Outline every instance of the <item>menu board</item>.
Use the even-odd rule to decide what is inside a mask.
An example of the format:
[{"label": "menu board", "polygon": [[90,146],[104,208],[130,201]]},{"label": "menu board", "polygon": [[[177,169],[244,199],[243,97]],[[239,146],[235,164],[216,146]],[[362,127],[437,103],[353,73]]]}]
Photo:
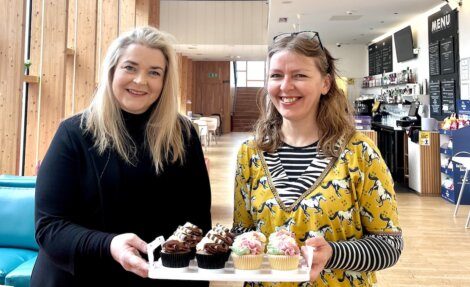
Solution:
[{"label": "menu board", "polygon": [[375,73],[373,74],[382,74],[382,50],[380,48],[375,51],[375,70],[374,68]]},{"label": "menu board", "polygon": [[369,76],[380,74],[393,71],[392,44],[392,36],[390,36],[380,42],[368,46],[369,58]]},{"label": "menu board", "polygon": [[441,120],[453,113],[458,113],[458,107],[455,102],[461,98],[459,55],[458,10],[454,10],[447,12],[443,10],[436,12],[428,17],[428,32],[429,54],[429,79],[430,85],[429,89],[431,106],[430,115],[437,120]]},{"label": "menu board", "polygon": [[440,66],[439,45],[439,41],[437,41],[429,44],[429,66],[430,74],[431,76],[435,76],[440,74]]},{"label": "menu board", "polygon": [[441,70],[441,74],[449,74],[454,73],[454,52],[453,37],[451,36],[450,38],[444,39],[440,42],[440,54]]},{"label": "menu board", "polygon": [[391,72],[393,71],[392,49],[392,46],[391,37],[389,42],[384,41],[383,43],[382,50],[382,68],[384,73]]},{"label": "menu board", "polygon": [[441,98],[440,81],[435,81],[431,80],[429,84],[430,99],[431,109],[431,113],[436,114],[441,114]]},{"label": "menu board", "polygon": [[448,80],[443,80],[442,83],[442,89],[441,93],[442,101],[442,113],[445,114],[449,114],[455,112],[455,81],[452,79]]},{"label": "menu board", "polygon": [[375,74],[375,45],[371,45],[368,47],[369,65],[369,76],[371,76]]}]

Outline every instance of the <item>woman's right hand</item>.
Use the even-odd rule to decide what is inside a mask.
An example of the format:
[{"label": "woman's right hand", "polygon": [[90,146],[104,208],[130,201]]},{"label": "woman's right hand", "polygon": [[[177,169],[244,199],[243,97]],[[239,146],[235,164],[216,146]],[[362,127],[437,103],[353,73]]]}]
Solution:
[{"label": "woman's right hand", "polygon": [[141,277],[145,278],[148,277],[148,263],[141,257],[139,251],[147,254],[147,243],[141,239],[135,234],[131,233],[127,233],[125,234],[121,234],[114,237],[111,242],[110,249],[111,254],[114,260],[115,260],[126,270],[134,273]]},{"label": "woman's right hand", "polygon": [[[315,248],[310,274],[310,281],[313,282],[317,280],[330,258],[332,257],[333,249],[323,237],[313,237],[315,238],[310,238],[305,241],[305,246],[310,246]],[[304,245],[302,248],[302,252],[307,259],[307,251]]]}]

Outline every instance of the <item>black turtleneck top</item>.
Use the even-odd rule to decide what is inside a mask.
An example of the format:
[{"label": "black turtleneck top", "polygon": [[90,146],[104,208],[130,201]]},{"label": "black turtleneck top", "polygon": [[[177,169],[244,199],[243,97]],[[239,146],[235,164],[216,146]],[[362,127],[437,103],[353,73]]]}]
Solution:
[{"label": "black turtleneck top", "polygon": [[54,138],[44,159],[37,178],[36,195],[36,238],[40,247],[38,258],[32,274],[31,286],[208,286],[207,282],[168,281],[148,279],[143,279],[125,270],[111,258],[109,247],[112,239],[116,234],[132,232],[148,243],[161,234],[166,238],[187,221],[200,226],[206,233],[211,227],[210,207],[211,203],[210,184],[201,146],[196,132],[192,127],[188,136],[182,134],[186,153],[184,163],[166,163],[163,172],[157,175],[149,149],[145,140],[145,130],[152,108],[145,113],[138,115],[122,112],[126,127],[137,149],[136,158],[132,164],[126,163],[114,150],[107,150],[101,155],[97,153],[90,135],[85,133],[80,126],[81,115],[77,115],[62,122]]}]

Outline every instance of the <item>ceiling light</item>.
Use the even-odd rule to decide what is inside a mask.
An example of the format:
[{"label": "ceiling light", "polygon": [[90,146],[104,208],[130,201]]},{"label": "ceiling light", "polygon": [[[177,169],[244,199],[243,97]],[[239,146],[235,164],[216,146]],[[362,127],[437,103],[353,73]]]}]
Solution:
[{"label": "ceiling light", "polygon": [[346,14],[351,15],[354,13],[351,11],[346,11]]},{"label": "ceiling light", "polygon": [[280,17],[278,21],[280,23],[287,23],[288,19],[287,17]]}]

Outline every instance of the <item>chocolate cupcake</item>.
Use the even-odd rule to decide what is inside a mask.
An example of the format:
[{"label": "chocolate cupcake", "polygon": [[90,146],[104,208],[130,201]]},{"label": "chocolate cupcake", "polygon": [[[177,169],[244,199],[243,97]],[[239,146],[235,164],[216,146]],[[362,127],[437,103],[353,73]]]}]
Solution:
[{"label": "chocolate cupcake", "polygon": [[233,242],[233,234],[230,233],[228,229],[220,225],[218,225],[210,230],[201,241],[197,244],[196,249],[196,253],[197,263],[200,268],[207,269],[221,269],[225,267],[225,263],[228,259],[230,255],[230,247]]},{"label": "chocolate cupcake", "polygon": [[191,258],[190,255],[190,247],[188,243],[177,239],[172,236],[163,244],[161,254],[161,259],[163,267],[175,268],[179,268],[188,267]]},{"label": "chocolate cupcake", "polygon": [[196,245],[201,241],[203,237],[203,233],[202,229],[201,229],[195,225],[189,222],[187,222],[182,226],[178,227],[177,231],[174,233],[181,235],[184,241],[188,243],[191,249],[191,259],[194,259],[196,251]]}]

